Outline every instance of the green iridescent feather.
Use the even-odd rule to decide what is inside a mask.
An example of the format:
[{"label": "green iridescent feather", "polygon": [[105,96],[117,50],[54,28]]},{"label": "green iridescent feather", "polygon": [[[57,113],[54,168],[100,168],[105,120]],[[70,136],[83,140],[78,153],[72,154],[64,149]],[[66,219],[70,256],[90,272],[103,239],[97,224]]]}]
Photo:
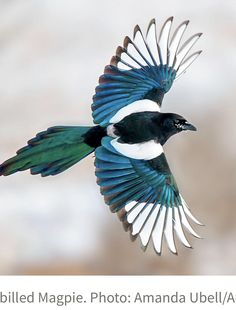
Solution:
[{"label": "green iridescent feather", "polygon": [[95,150],[83,142],[83,138],[82,135],[87,132],[90,127],[68,126],[56,126],[39,133],[32,139],[28,141],[28,145],[18,150],[16,155],[3,163],[0,168],[0,175],[9,175],[19,171],[30,169],[32,174],[40,174],[43,176],[55,175],[67,169]]}]

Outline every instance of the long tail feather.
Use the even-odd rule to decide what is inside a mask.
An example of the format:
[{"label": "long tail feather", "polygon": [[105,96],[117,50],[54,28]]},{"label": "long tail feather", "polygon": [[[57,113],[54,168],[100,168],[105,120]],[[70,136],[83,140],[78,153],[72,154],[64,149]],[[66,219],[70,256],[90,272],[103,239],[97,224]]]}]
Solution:
[{"label": "long tail feather", "polygon": [[68,126],[56,126],[39,133],[32,139],[28,141],[28,145],[18,150],[16,156],[9,159],[0,165],[0,175],[6,176],[15,173],[15,172],[30,169],[32,174],[40,174],[43,176],[55,175],[60,173],[72,166],[92,152],[94,151],[94,148],[85,143],[83,136],[91,127]]}]

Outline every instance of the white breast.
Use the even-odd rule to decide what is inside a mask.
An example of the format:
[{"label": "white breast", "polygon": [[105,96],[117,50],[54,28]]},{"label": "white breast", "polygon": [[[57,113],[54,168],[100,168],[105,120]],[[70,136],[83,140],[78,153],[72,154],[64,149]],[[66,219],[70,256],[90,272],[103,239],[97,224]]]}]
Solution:
[{"label": "white breast", "polygon": [[160,108],[156,102],[146,99],[142,99],[144,100],[139,100],[132,103],[122,108],[111,118],[109,122],[112,123],[116,123],[120,121],[125,117],[133,113],[149,111],[158,112],[160,111]]},{"label": "white breast", "polygon": [[127,144],[118,142],[118,137],[110,142],[113,147],[120,153],[125,156],[135,159],[150,160],[158,156],[163,153],[163,149],[160,143],[158,143],[153,140],[151,140],[147,142],[138,143],[134,144]]}]

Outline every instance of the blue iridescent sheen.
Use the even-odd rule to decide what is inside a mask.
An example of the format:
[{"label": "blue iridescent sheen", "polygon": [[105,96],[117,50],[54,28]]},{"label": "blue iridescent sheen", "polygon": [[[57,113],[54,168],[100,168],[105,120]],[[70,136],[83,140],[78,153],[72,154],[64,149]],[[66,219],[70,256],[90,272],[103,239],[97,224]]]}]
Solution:
[{"label": "blue iridescent sheen", "polygon": [[[107,202],[111,207],[112,211],[116,212],[123,208],[128,203],[135,200],[141,202],[152,201],[152,203],[158,203],[167,207],[171,207],[180,205],[180,201],[178,189],[174,179],[170,171],[167,163],[164,154],[154,159],[155,163],[153,161],[147,161],[132,159],[124,156],[116,151],[110,143],[112,139],[108,137],[104,137],[102,140],[102,146],[96,149],[96,159],[95,163],[96,169],[96,175],[98,179],[98,183],[101,187],[101,192],[105,197]],[[165,167],[161,172],[155,169],[156,166],[160,166]],[[155,161],[161,161],[158,163]]]},{"label": "blue iridescent sheen", "polygon": [[138,100],[145,99],[152,99],[161,105],[161,101],[162,95],[168,91],[172,85],[176,75],[176,71],[167,65],[151,66],[145,66],[139,69],[123,70],[111,65],[106,67],[105,72],[99,79],[100,84],[97,86],[95,95],[93,97],[92,109],[93,113],[94,123],[98,123],[102,126],[106,126],[114,115],[122,108]]}]

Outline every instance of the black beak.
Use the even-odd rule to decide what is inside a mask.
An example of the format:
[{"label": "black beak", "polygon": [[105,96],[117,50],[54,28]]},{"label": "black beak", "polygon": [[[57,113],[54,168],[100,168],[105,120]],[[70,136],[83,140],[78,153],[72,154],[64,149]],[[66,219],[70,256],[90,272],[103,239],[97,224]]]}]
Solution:
[{"label": "black beak", "polygon": [[187,122],[182,126],[183,131],[184,130],[186,130],[197,131],[196,127],[191,124]]}]

